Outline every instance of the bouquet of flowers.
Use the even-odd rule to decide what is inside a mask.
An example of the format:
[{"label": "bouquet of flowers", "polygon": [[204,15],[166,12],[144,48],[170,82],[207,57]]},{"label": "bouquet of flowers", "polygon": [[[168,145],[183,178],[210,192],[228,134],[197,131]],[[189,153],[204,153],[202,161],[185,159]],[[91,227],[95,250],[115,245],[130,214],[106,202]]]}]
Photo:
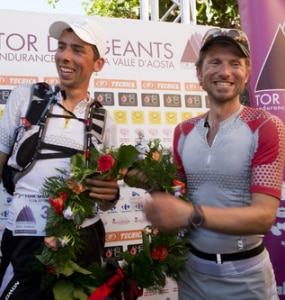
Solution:
[{"label": "bouquet of flowers", "polygon": [[[50,204],[47,221],[46,230],[47,236],[53,239],[57,246],[55,250],[43,245],[36,257],[40,263],[37,267],[43,275],[43,289],[52,287],[55,300],[68,300],[72,299],[89,300],[101,299],[102,295],[107,295],[115,292],[119,295],[123,294],[128,299],[135,299],[142,295],[143,288],[157,292],[161,292],[166,283],[166,277],[177,279],[179,271],[182,267],[189,251],[185,237],[176,233],[163,233],[150,226],[142,230],[142,237],[143,251],[139,252],[129,251],[122,252],[120,264],[106,261],[103,266],[93,263],[89,268],[84,268],[77,263],[76,258],[83,248],[82,236],[83,230],[80,226],[86,218],[92,218],[96,213],[94,206],[101,201],[88,196],[88,189],[85,184],[85,179],[94,174],[100,174],[104,176],[112,176],[122,180],[125,169],[136,168],[146,175],[144,182],[150,189],[157,188],[166,192],[173,193],[179,197],[183,197],[185,190],[184,184],[175,178],[176,167],[172,160],[172,153],[161,145],[159,140],[147,141],[141,137],[138,145],[121,145],[118,149],[104,148],[101,152],[93,147],[88,154],[76,154],[71,158],[70,175],[61,170],[61,175],[47,178],[44,184],[43,190],[48,196]],[[134,178],[139,183],[139,178]]]}]

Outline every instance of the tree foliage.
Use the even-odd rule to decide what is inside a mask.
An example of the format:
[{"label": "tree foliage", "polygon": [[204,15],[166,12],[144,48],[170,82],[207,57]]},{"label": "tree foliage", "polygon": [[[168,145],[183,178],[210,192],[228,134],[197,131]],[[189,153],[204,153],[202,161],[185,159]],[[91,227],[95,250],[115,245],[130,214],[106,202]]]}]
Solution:
[{"label": "tree foliage", "polygon": [[197,16],[197,23],[201,25],[211,25],[226,28],[240,28],[240,17],[238,5],[238,0],[226,0],[228,1],[220,0],[196,0]]},{"label": "tree foliage", "polygon": [[86,1],[82,2],[84,9],[88,15],[95,15],[107,17],[127,18],[130,19],[137,19],[139,15],[139,0],[127,0],[129,1],[121,0],[89,0],[91,1]]},{"label": "tree foliage", "polygon": [[[238,6],[238,0],[196,0],[196,4],[197,24],[202,25],[211,25],[226,28],[240,28],[240,18]],[[134,19],[140,19],[140,0],[127,0],[129,1],[121,0],[83,0],[82,5],[87,15],[96,15],[106,17],[110,17]],[[166,0],[159,0],[159,18],[162,18],[168,11],[167,17],[164,21],[172,22],[178,18],[180,11],[178,5],[174,5],[178,1]],[[56,4],[61,0],[46,0],[49,5],[56,7]],[[174,8],[169,12],[170,7]]]}]

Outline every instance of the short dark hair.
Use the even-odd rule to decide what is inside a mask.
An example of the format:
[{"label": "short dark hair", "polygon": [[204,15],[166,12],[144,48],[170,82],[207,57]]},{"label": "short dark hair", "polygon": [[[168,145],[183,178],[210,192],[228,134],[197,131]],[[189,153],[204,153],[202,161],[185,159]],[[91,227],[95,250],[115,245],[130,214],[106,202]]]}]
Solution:
[{"label": "short dark hair", "polygon": [[[100,58],[99,52],[96,46],[92,44],[89,44],[92,48],[94,56],[93,54],[93,60],[95,61],[99,58]],[[70,32],[74,32],[74,31],[73,29],[69,27],[70,28],[65,29],[64,31]]]}]

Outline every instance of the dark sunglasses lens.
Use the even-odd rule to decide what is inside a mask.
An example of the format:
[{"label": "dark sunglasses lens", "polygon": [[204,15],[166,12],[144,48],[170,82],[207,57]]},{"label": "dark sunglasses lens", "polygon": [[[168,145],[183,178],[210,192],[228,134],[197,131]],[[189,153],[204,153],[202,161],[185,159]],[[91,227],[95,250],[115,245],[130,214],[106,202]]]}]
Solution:
[{"label": "dark sunglasses lens", "polygon": [[241,34],[242,33],[236,30],[230,30],[224,35],[228,35],[226,36],[234,38],[236,37],[240,37]]},{"label": "dark sunglasses lens", "polygon": [[238,30],[230,30],[227,32],[227,36],[228,36],[239,42],[248,47],[249,47],[249,43],[247,38],[244,33]]},{"label": "dark sunglasses lens", "polygon": [[241,43],[247,47],[249,47],[248,39],[247,38],[244,34],[244,33],[239,30],[233,29],[226,31],[222,31],[221,29],[217,28],[213,28],[206,32],[206,33],[202,41],[201,48],[203,47],[205,43],[214,38],[220,36],[226,36],[230,37],[235,40]]}]

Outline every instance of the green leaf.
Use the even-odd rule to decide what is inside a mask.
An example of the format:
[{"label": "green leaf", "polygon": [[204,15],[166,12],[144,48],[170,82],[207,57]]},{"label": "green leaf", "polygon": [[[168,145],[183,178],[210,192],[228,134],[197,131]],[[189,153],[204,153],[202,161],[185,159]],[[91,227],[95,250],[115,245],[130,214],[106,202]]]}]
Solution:
[{"label": "green leaf", "polygon": [[77,264],[69,260],[64,266],[61,271],[61,274],[65,275],[67,277],[72,275],[75,271],[86,275],[89,274],[91,274],[91,272],[81,267]]},{"label": "green leaf", "polygon": [[[77,153],[71,157],[71,166],[74,168],[83,169],[85,166],[86,161],[85,156],[79,153]],[[72,171],[74,171],[73,169]]]},{"label": "green leaf", "polygon": [[74,299],[87,300],[88,298],[88,297],[82,290],[76,289],[75,288],[73,295],[74,293]]},{"label": "green leaf", "polygon": [[134,146],[130,145],[122,145],[119,149],[117,160],[118,160],[121,168],[127,168],[131,166],[137,160],[139,152]]},{"label": "green leaf", "polygon": [[[67,300],[74,299],[73,294],[73,283],[68,280],[63,279],[56,282],[53,288],[53,292],[54,294],[55,300]],[[86,298],[78,298],[81,300],[86,300]]]},{"label": "green leaf", "polygon": [[143,246],[144,252],[149,259],[151,261],[152,261],[151,254],[150,245],[149,236],[143,232],[142,233]]}]

